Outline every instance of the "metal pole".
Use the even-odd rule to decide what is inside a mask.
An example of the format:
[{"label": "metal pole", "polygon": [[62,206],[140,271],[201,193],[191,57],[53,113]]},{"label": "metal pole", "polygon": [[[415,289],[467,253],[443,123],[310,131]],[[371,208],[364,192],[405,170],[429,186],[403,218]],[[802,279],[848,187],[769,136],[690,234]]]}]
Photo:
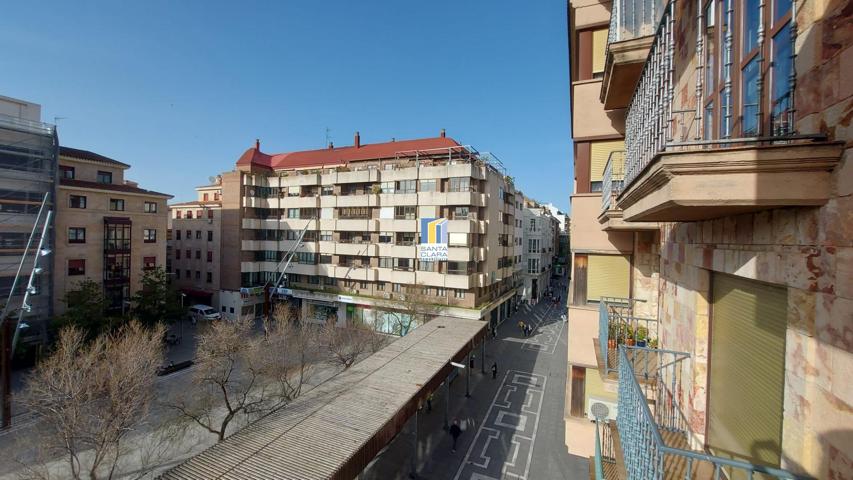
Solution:
[{"label": "metal pole", "polygon": [[486,347],[485,336],[482,340],[481,345],[481,373],[484,374],[486,373],[485,368],[485,363]]},{"label": "metal pole", "polygon": [[448,419],[449,407],[449,397],[450,393],[449,388],[449,378],[446,378],[444,384],[445,382],[445,399],[444,422],[444,429],[447,430],[449,429]]},{"label": "metal pole", "polygon": [[471,354],[469,350],[468,357],[468,364],[469,366],[466,370],[466,395],[465,393],[466,398],[470,398],[470,381],[471,371],[472,369],[470,368],[471,362]]},{"label": "metal pole", "polygon": [[12,342],[12,323],[8,321],[4,321],[0,327],[0,334],[2,353],[2,359],[0,359],[0,365],[2,376],[2,428],[5,429],[11,426],[11,370],[12,350],[11,346]]},{"label": "metal pole", "polygon": [[46,255],[42,253],[44,248],[45,238],[48,232],[53,211],[48,210],[46,214],[44,223],[36,254],[33,258],[33,267],[29,277],[27,288],[25,292],[18,318],[15,328],[11,347],[13,352],[17,343],[19,332],[20,324],[23,318],[24,312],[30,308],[27,304],[28,299],[35,288],[33,283],[39,269],[38,264],[39,257]]},{"label": "metal pole", "polygon": [[17,287],[18,281],[28,254],[30,250],[37,228],[40,219],[48,198],[49,193],[46,192],[36,217],[26,246],[18,266],[6,303],[0,316],[0,322],[5,322],[7,319],[7,314],[11,307],[11,300]]},{"label": "metal pole", "polygon": [[419,410],[416,410],[413,420],[413,428],[414,432],[413,445],[413,450],[411,458],[410,473],[409,478],[417,478],[418,449],[418,418]]}]

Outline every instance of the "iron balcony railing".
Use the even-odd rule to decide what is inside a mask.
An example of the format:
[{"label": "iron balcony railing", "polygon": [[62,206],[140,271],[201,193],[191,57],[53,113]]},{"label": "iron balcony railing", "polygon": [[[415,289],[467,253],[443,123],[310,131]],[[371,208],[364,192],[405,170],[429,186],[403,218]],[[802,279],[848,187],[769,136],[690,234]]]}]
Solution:
[{"label": "iron balcony railing", "polygon": [[754,478],[754,474],[763,474],[772,478],[787,479],[797,479],[804,478],[787,471],[720,457],[702,452],[675,447],[674,444],[689,445],[689,425],[681,407],[683,400],[682,377],[691,378],[687,363],[690,355],[684,352],[620,345],[618,349],[619,367],[617,426],[621,451],[627,478],[637,480],[672,478],[690,479],[699,476],[719,480],[725,478]]},{"label": "iron balcony railing", "polygon": [[608,36],[608,44],[615,42],[630,40],[636,38],[653,35],[661,15],[666,6],[666,0],[614,0],[611,5],[611,15]]},{"label": "iron balcony railing", "polygon": [[602,191],[602,212],[612,209],[614,204],[614,199],[621,191],[624,175],[624,168],[625,150],[610,152],[603,174]]},{"label": "iron balcony railing", "polygon": [[626,298],[602,297],[599,302],[599,348],[605,375],[616,371],[618,362],[616,354],[616,350],[619,345],[646,347],[654,348],[658,346],[659,330],[659,323],[657,319],[639,316],[635,315],[635,304],[645,300]]},{"label": "iron balcony railing", "polygon": [[[661,14],[655,25],[655,37],[636,88],[628,107],[625,135],[626,156],[623,189],[627,189],[658,154],[670,150],[719,148],[742,145],[753,145],[784,141],[821,139],[820,135],[798,135],[794,129],[794,96],[790,94],[796,87],[796,74],[794,69],[795,49],[791,48],[789,62],[791,70],[787,77],[787,93],[774,100],[769,112],[763,108],[772,92],[765,88],[765,74],[758,74],[756,80],[757,103],[751,103],[736,117],[734,111],[732,81],[735,66],[733,61],[734,29],[727,29],[720,47],[720,74],[723,87],[719,105],[715,108],[721,113],[718,126],[709,120],[715,109],[706,102],[706,73],[705,57],[704,32],[712,19],[704,19],[704,8],[695,9],[695,17],[676,17],[674,13],[677,0],[669,0],[659,10],[655,1],[645,2],[655,4],[655,15]],[[695,22],[697,33],[694,45],[690,45],[688,58],[676,57],[676,36],[680,43],[689,41],[686,37],[676,35],[676,31],[683,31],[684,25],[675,26],[677,22]],[[611,17],[611,42],[622,37],[627,1],[614,1],[614,13]],[[690,94],[676,103],[674,95],[677,82],[676,71],[680,75],[693,75],[696,83]],[[727,2],[728,8],[723,14],[726,24],[734,25],[733,2]],[[760,2],[757,7],[760,19],[769,14],[767,2]],[[733,138],[735,121],[741,119],[742,138]],[[759,46],[764,44],[766,34],[763,28],[758,28],[756,42]],[[797,24],[793,20],[790,26],[791,45],[796,42]],[[759,48],[759,65],[765,62],[763,48]],[[675,61],[684,62],[683,69],[677,66]],[[746,122],[748,116],[755,116],[754,121]],[[765,115],[769,120],[767,127],[764,121]]]}]

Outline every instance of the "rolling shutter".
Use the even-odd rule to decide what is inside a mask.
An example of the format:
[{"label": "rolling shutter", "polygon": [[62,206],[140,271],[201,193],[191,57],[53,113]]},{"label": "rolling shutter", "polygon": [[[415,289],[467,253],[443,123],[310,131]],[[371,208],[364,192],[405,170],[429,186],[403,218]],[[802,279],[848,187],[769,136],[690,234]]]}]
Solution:
[{"label": "rolling shutter", "polygon": [[785,289],[723,274],[714,274],[709,375],[708,436],[709,449],[719,455],[777,467],[780,463],[783,405],[787,296]]},{"label": "rolling shutter", "polygon": [[624,150],[624,140],[615,140],[613,141],[606,141],[592,142],[590,145],[590,181],[602,181],[604,170],[609,156],[611,152]]},{"label": "rolling shutter", "polygon": [[597,301],[602,297],[629,298],[630,264],[628,256],[617,255],[588,255],[587,289],[587,301]]},{"label": "rolling shutter", "polygon": [[592,73],[603,73],[605,66],[605,58],[608,34],[608,28],[593,31],[592,34],[593,45],[592,58]]}]

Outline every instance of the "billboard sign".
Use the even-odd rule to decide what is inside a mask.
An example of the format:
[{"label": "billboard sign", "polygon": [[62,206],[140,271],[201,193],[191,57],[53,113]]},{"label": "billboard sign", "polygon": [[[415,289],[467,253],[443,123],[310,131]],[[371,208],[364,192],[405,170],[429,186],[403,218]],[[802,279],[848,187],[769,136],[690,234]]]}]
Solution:
[{"label": "billboard sign", "polygon": [[421,236],[418,248],[418,256],[421,261],[448,261],[448,223],[447,219],[441,218],[422,218],[420,228]]}]

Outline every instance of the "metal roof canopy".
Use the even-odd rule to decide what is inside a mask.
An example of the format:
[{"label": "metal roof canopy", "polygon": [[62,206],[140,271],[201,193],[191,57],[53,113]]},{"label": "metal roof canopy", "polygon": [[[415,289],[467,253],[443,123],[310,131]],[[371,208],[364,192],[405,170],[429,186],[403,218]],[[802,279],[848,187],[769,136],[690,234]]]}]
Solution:
[{"label": "metal roof canopy", "polygon": [[452,370],[451,361],[460,361],[485,337],[487,323],[475,320],[436,318],[305,394],[279,412],[262,419],[162,475],[164,479],[226,478],[231,479],[351,479],[364,469],[375,456],[402,428],[421,402],[444,381]]}]

